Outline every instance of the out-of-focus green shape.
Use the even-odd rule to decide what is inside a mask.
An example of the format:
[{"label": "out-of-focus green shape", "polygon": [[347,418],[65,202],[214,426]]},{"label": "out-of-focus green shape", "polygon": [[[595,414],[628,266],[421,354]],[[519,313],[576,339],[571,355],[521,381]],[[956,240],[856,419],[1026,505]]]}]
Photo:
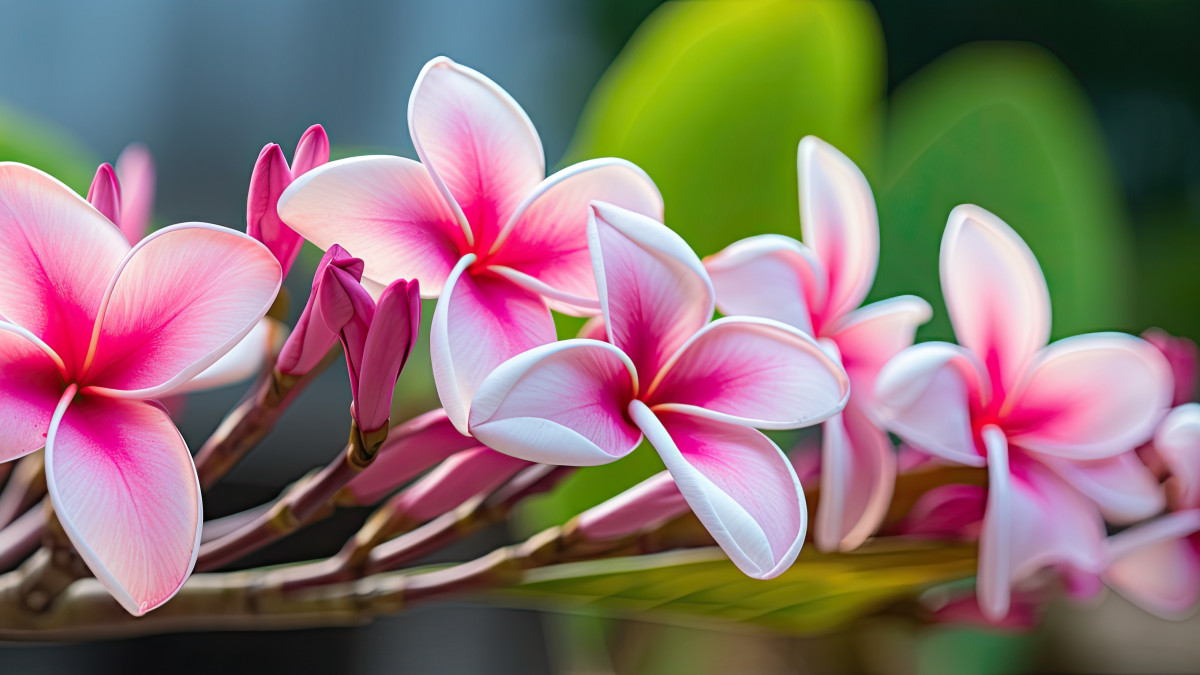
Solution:
[{"label": "out-of-focus green shape", "polygon": [[98,164],[90,152],[64,130],[44,122],[34,119],[0,103],[0,161],[15,161],[35,167],[55,177],[78,192],[85,195]]},{"label": "out-of-focus green shape", "polygon": [[808,546],[794,565],[775,580],[761,581],[744,576],[718,549],[697,549],[646,556],[565,564],[528,572],[525,582],[500,593],[505,602],[530,603],[568,611],[637,616],[641,620],[713,627],[732,624],[751,624],[797,634],[831,633],[862,617],[877,612],[905,599],[912,599],[930,587],[971,577],[975,573],[976,557],[974,546],[876,540],[851,553],[823,554]]},{"label": "out-of-focus green shape", "polygon": [[872,298],[911,292],[926,298],[935,306],[935,319],[919,333],[924,338],[953,338],[937,279],[940,239],[952,207],[971,202],[996,213],[1024,237],[1043,266],[1053,301],[1053,332],[1058,337],[1091,330],[1128,328],[1128,235],[1118,186],[1093,113],[1076,80],[1058,60],[1039,48],[1021,44],[985,43],[962,47],[944,56],[902,84],[892,96],[885,148],[884,179],[875,185],[881,224],[881,260]]},{"label": "out-of-focus green shape", "polygon": [[[635,162],[649,173],[664,194],[667,224],[681,234],[702,257],[744,237],[773,231],[799,236],[796,148],[803,135],[816,134],[838,146],[870,171],[878,154],[878,103],[883,92],[884,68],[880,30],[873,10],[866,3],[835,0],[729,0],[708,2],[673,2],[658,9],[645,21],[599,83],[587,105],[567,161],[614,155]],[[617,463],[581,472],[553,495],[528,511],[538,527],[554,524],[617,493],[663,467],[653,451],[645,447]],[[559,319],[560,334],[571,336],[581,322]]]}]

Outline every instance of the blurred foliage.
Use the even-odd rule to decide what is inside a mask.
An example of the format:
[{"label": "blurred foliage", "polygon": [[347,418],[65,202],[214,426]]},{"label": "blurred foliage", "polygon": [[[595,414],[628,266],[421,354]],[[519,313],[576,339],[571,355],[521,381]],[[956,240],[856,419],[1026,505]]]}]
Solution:
[{"label": "blurred foliage", "polygon": [[640,619],[687,625],[720,626],[747,624],[790,633],[811,634],[834,632],[858,618],[885,610],[899,602],[913,599],[931,586],[968,578],[976,572],[974,546],[876,540],[851,553],[823,554],[807,546],[794,566],[774,580],[766,582],[747,577],[734,566],[719,549],[695,549],[648,556],[564,564],[529,572],[524,583],[499,593],[505,602],[550,603],[557,608],[611,615],[635,615]]},{"label": "blurred foliage", "polygon": [[884,180],[875,184],[881,223],[881,263],[872,299],[912,292],[929,300],[935,308],[935,319],[919,334],[925,338],[953,338],[938,284],[938,251],[950,209],[961,203],[975,203],[996,213],[1024,237],[1041,263],[1054,301],[1054,334],[1059,337],[1097,329],[1131,329],[1127,317],[1129,279],[1126,254],[1129,244],[1120,192],[1093,113],[1077,83],[1064,66],[1044,51],[1028,45],[991,43],[962,47],[936,61],[901,85],[892,96],[886,140]]},{"label": "blurred foliage", "polygon": [[99,163],[86,148],[65,130],[33,118],[0,104],[0,161],[12,161],[24,163],[39,169],[57,178],[81,194],[86,195],[89,185]]}]

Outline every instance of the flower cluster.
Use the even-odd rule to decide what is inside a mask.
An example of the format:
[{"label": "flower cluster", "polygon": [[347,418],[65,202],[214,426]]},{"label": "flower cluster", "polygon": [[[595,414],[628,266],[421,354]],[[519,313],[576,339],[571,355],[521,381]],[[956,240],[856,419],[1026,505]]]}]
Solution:
[{"label": "flower cluster", "polygon": [[[1059,581],[1082,597],[1108,585],[1161,615],[1183,615],[1200,601],[1200,404],[1188,402],[1196,373],[1196,346],[1164,335],[1091,334],[1050,343],[1050,295],[1034,255],[1012,228],[984,209],[964,204],[950,212],[941,250],[941,287],[958,342],[913,342],[933,310],[924,299],[905,295],[866,304],[879,258],[879,224],[870,185],[851,160],[815,136],[799,140],[800,241],[783,235],[753,236],[702,260],[668,225],[661,195],[649,175],[624,159],[592,159],[547,175],[541,141],[525,112],[493,81],[444,57],[422,69],[409,101],[409,128],[418,157],[368,156],[329,161],[329,139],[319,125],[303,134],[290,165],[277,144],[263,148],[247,191],[247,234],[200,222],[174,225],[148,235],[154,180],[149,154],[134,145],[113,168],[101,165],[86,201],[40,170],[0,163],[0,238],[8,257],[0,273],[0,461],[44,450],[45,477],[52,513],[83,562],[129,612],[140,615],[170,599],[196,567],[213,568],[296,527],[334,504],[373,504],[395,493],[366,539],[349,544],[338,572],[363,563],[366,547],[440,516],[537,465],[592,466],[618,461],[647,441],[667,471],[574,519],[572,535],[592,541],[618,540],[691,510],[735,565],[749,576],[769,580],[792,565],[809,535],[805,486],[820,486],[812,539],[823,552],[850,552],[878,533],[979,541],[977,598],[946,607],[946,617],[979,613],[992,622]],[[197,466],[158,398],[265,373],[263,400],[286,401],[341,345],[352,385],[351,436],[344,459],[293,486],[271,509],[204,534]],[[443,408],[389,429],[394,385],[418,336],[422,295],[435,300],[430,336],[433,377]],[[307,304],[286,341],[268,312],[305,239],[324,250]],[[899,519],[887,518],[898,474],[946,465],[987,468],[983,484],[942,485],[927,492]],[[784,452],[765,432],[819,425],[820,449]],[[591,318],[579,336],[559,340],[552,312]],[[227,446],[219,443],[198,455],[202,478]]]}]

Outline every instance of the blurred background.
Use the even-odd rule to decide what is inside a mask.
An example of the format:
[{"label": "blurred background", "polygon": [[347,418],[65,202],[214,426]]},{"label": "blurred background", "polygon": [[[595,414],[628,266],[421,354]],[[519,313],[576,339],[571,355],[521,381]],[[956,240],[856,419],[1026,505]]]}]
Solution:
[{"label": "blurred background", "polygon": [[[951,207],[972,201],[998,213],[1028,240],[1046,272],[1055,305],[1055,336],[1097,329],[1141,330],[1153,326],[1200,338],[1200,115],[1199,2],[932,0],[661,4],[653,0],[366,2],[275,1],[187,3],[0,0],[0,157],[38,165],[84,193],[95,167],[135,140],[148,145],[159,168],[155,224],[202,220],[244,229],[247,181],[261,146],[274,140],[289,151],[308,124],[323,123],[339,156],[381,151],[414,156],[404,115],[411,86],[424,61],[442,53],[489,75],[521,102],[541,133],[549,165],[613,154],[641,164],[660,185],[667,202],[667,220],[704,256],[743,236],[773,231],[798,236],[794,147],[803,135],[816,133],[850,154],[868,174],[879,204],[883,251],[873,298],[913,292],[932,301],[939,314],[920,337],[949,337],[936,279],[937,246]],[[1031,636],[958,629],[923,629],[880,620],[821,636],[735,634],[465,605],[422,609],[356,629],[162,636],[89,645],[0,647],[0,672],[264,672],[649,673],[696,672],[1192,672],[1200,661],[1199,622],[1161,623],[1111,595],[1096,607],[1054,606],[1044,626]],[[255,505],[335,453],[345,439],[349,388],[342,370],[334,367],[289,412],[276,432],[205,501],[210,518]],[[585,473],[523,515],[527,526],[558,522],[658,469],[652,452],[635,460]],[[351,511],[248,562],[265,563],[329,554],[366,515]],[[241,394],[237,387],[190,397],[178,418],[187,441],[197,448]],[[394,421],[437,406],[425,358],[408,366]],[[511,533],[496,530],[445,555],[459,560],[507,540]],[[304,303],[314,256],[289,276],[295,314]]]}]

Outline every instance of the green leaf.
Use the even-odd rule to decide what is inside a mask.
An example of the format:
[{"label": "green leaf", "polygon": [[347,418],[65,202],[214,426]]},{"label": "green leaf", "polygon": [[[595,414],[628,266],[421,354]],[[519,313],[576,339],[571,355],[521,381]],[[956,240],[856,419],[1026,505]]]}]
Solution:
[{"label": "green leaf", "polygon": [[564,564],[531,571],[523,583],[498,593],[502,602],[605,615],[635,615],[641,620],[721,628],[740,623],[793,633],[810,634],[836,631],[853,621],[918,595],[933,586],[969,578],[975,574],[975,548],[965,545],[876,540],[852,553],[824,554],[806,547],[796,564],[778,578],[767,581],[754,580],[741,573],[718,548],[696,549],[637,557]]},{"label": "green leaf", "polygon": [[86,148],[64,130],[31,118],[13,109],[0,104],[0,161],[11,161],[20,162],[42,170],[60,180],[84,196],[99,163]]},{"label": "green leaf", "polygon": [[935,318],[921,333],[922,338],[953,338],[942,303],[938,277],[938,249],[949,212],[958,204],[973,203],[995,212],[1024,237],[1043,266],[1053,301],[1055,336],[1100,329],[1128,328],[1128,235],[1118,187],[1094,115],[1076,80],[1054,56],[1029,45],[996,43],[971,45],[952,51],[902,84],[892,96],[883,183],[875,185],[881,221],[881,262],[872,298],[915,292],[935,306]]},{"label": "green leaf", "polygon": [[[867,3],[835,1],[746,1],[669,3],[647,18],[600,82],[587,105],[568,157],[571,161],[604,156],[624,157],[645,169],[664,193],[667,222],[702,255],[713,253],[740,238],[772,231],[799,235],[796,159],[797,142],[805,135],[818,134],[870,168],[878,154],[878,102],[883,92],[884,70],[880,32],[874,12]],[[653,451],[644,447],[630,457],[606,467],[583,471],[530,511],[538,528],[554,524],[627,488],[663,467]],[[573,336],[582,322],[559,318],[560,335]]]}]

